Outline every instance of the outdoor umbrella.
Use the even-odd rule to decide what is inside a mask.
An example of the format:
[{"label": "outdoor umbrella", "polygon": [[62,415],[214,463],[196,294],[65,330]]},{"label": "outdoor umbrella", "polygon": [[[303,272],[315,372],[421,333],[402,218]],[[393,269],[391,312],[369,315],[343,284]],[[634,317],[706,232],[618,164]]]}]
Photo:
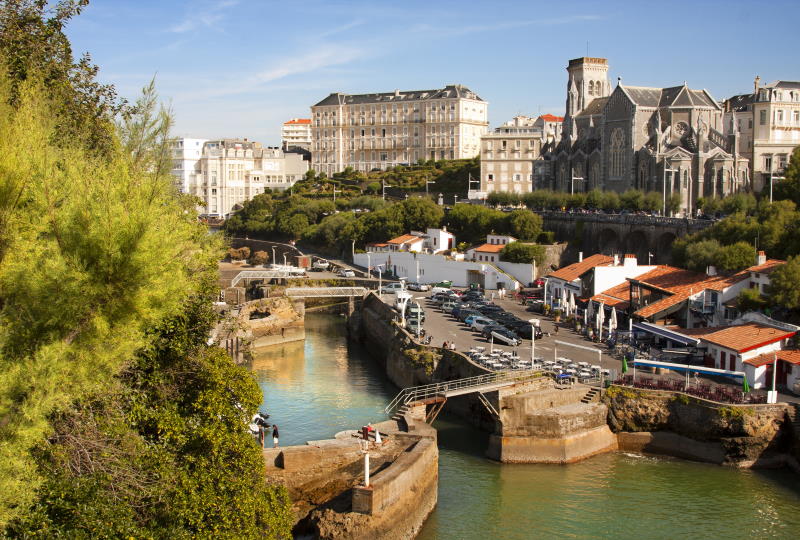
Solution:
[{"label": "outdoor umbrella", "polygon": [[626,355],[623,355],[622,360],[621,372],[624,374],[625,373],[628,371],[628,367],[627,362]]},{"label": "outdoor umbrella", "polygon": [[612,306],[609,322],[609,333],[610,333],[617,329],[617,318],[616,309]]},{"label": "outdoor umbrella", "polygon": [[563,312],[567,307],[567,291],[564,287],[564,289],[562,289],[562,294],[561,296],[560,307]]},{"label": "outdoor umbrella", "polygon": [[570,292],[569,301],[569,309],[570,315],[574,315],[576,312],[576,303],[575,296],[573,292]]},{"label": "outdoor umbrella", "polygon": [[747,377],[745,374],[743,377],[743,382],[742,389],[743,393],[749,393],[750,389]]},{"label": "outdoor umbrella", "polygon": [[604,304],[602,301],[598,309],[597,318],[597,323],[600,341],[602,341],[602,326],[605,321],[604,308]]}]

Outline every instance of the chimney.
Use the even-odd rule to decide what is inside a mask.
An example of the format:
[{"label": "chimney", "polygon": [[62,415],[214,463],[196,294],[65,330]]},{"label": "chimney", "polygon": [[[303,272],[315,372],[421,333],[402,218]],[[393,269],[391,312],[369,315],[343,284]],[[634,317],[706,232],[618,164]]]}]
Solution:
[{"label": "chimney", "polygon": [[758,92],[760,80],[760,77],[757,75],[754,80],[754,94],[755,96]]},{"label": "chimney", "polygon": [[758,251],[756,259],[756,265],[760,265],[765,264],[767,259],[764,251]]},{"label": "chimney", "polygon": [[619,266],[619,257],[616,253],[613,257],[613,266]]},{"label": "chimney", "polygon": [[715,266],[711,265],[709,265],[706,270],[706,274],[710,277],[718,275],[717,274],[717,272]]},{"label": "chimney", "polygon": [[578,262],[582,262],[583,260],[583,253],[581,250],[578,255]]},{"label": "chimney", "polygon": [[633,254],[625,254],[623,264],[624,267],[633,267],[637,266],[637,259],[635,255]]}]

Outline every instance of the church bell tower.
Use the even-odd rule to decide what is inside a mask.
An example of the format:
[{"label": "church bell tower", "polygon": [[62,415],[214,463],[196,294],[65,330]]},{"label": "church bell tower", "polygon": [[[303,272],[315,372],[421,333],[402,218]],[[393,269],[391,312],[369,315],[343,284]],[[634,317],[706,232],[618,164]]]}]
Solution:
[{"label": "church bell tower", "polygon": [[604,58],[581,57],[569,61],[567,68],[568,73],[566,115],[563,128],[567,136],[574,136],[574,118],[590,104],[593,99],[601,97],[606,97],[612,92],[608,78],[608,61]]}]

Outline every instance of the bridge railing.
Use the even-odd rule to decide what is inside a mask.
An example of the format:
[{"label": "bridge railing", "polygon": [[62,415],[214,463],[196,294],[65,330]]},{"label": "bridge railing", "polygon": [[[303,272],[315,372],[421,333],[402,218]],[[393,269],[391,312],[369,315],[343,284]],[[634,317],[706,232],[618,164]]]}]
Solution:
[{"label": "bridge railing", "polygon": [[714,220],[707,220],[688,218],[660,216],[653,216],[633,214],[617,214],[569,212],[544,210],[535,212],[545,217],[553,219],[571,220],[580,219],[584,221],[621,224],[638,225],[657,225],[678,226],[687,225],[690,227],[707,227],[713,224]]},{"label": "bridge railing", "polygon": [[291,287],[285,289],[284,294],[288,297],[352,297],[362,297],[369,291],[363,287]]},{"label": "bridge railing", "polygon": [[526,379],[537,378],[542,375],[541,369],[531,371],[517,372],[501,371],[477,376],[406,388],[402,389],[386,407],[385,412],[389,414],[406,403],[439,397],[446,397],[449,392],[473,388],[477,388],[488,385],[506,382],[518,382]]}]

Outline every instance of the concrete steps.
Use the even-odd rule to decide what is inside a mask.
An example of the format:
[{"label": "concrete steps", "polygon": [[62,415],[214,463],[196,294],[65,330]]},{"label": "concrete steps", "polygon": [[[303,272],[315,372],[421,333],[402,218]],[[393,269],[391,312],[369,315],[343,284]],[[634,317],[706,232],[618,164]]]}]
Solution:
[{"label": "concrete steps", "polygon": [[794,432],[797,436],[800,436],[800,404],[794,403],[787,413],[793,428]]},{"label": "concrete steps", "polygon": [[596,388],[590,388],[585,395],[581,400],[582,403],[586,404],[599,401],[600,390]]},{"label": "concrete steps", "polygon": [[406,412],[408,411],[409,407],[407,404],[403,404],[397,409],[395,413],[391,418],[393,420],[397,422],[399,422],[403,421],[403,418]]}]

